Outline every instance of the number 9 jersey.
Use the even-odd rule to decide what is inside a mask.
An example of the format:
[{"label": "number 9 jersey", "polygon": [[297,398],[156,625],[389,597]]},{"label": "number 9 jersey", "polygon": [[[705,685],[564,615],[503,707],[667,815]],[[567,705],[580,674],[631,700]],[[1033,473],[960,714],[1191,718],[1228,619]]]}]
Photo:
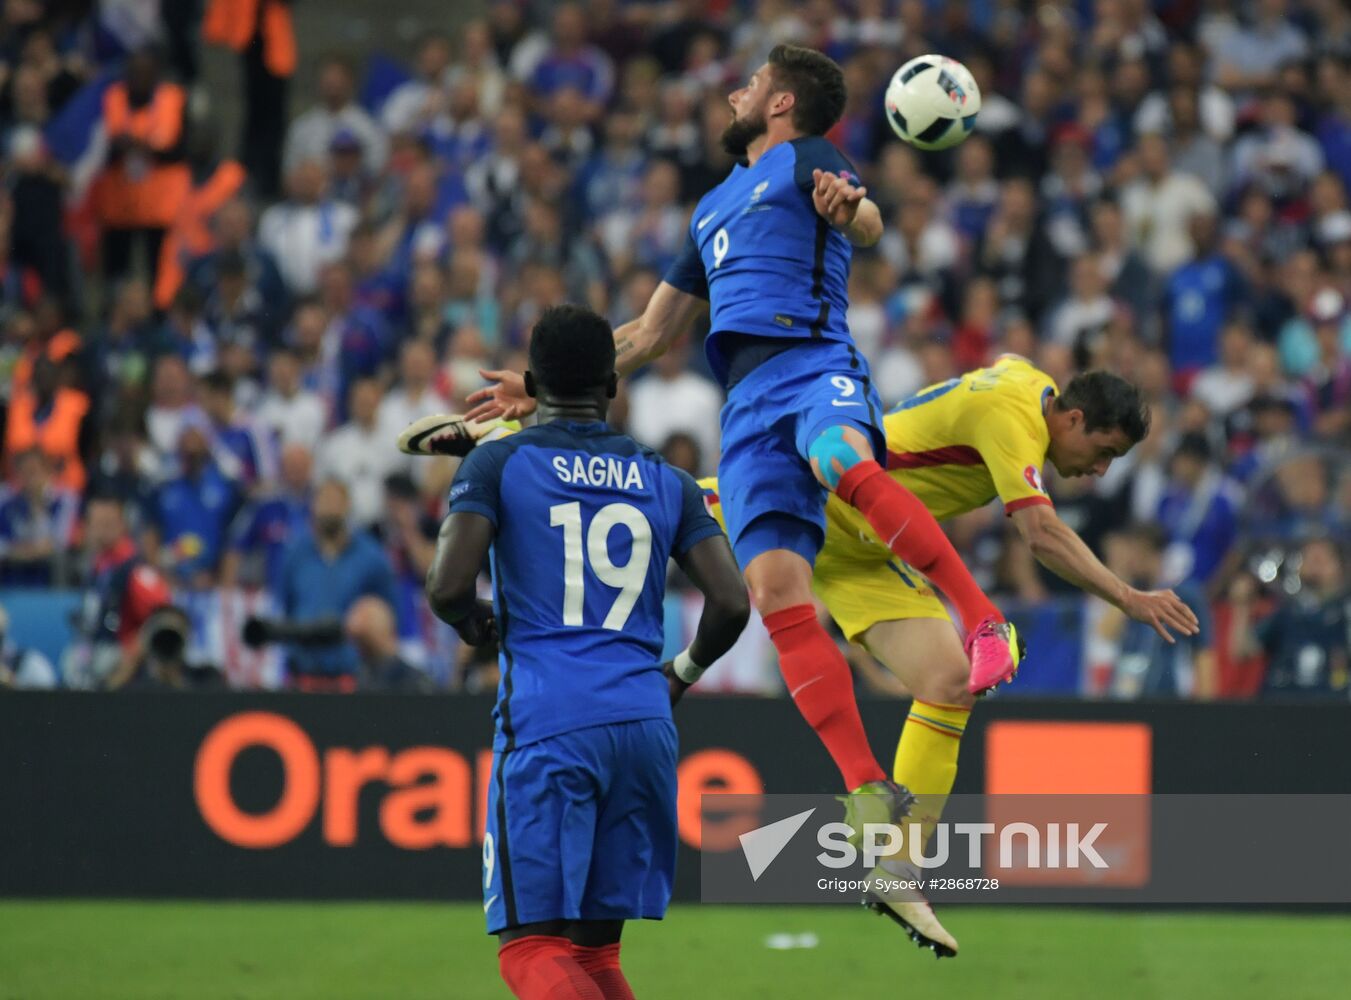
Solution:
[{"label": "number 9 jersey", "polygon": [[660,456],[600,422],[552,421],[477,447],[462,463],[450,491],[450,513],[474,513],[489,519],[496,529],[490,557],[500,644],[500,670],[494,749],[506,750],[585,727],[670,716],[668,686],[660,671],[667,560],[721,530],[706,510],[701,491],[689,475],[666,464]]}]

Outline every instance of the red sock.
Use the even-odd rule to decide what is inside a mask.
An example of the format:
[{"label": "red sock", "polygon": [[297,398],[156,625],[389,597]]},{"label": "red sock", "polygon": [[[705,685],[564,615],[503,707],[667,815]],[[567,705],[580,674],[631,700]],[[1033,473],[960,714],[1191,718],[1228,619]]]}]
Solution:
[{"label": "red sock", "polygon": [[502,978],[518,1000],[606,1000],[600,988],[572,956],[570,942],[566,937],[547,935],[529,935],[512,940],[499,948],[499,967]]},{"label": "red sock", "polygon": [[860,512],[893,553],[925,575],[953,602],[967,631],[974,629],[983,619],[991,616],[1002,622],[1003,617],[974,580],[934,517],[913,493],[888,475],[876,461],[870,460],[853,465],[840,479],[835,494]]},{"label": "red sock", "polygon": [[885,778],[885,773],[871,751],[854,696],[852,674],[843,655],[818,621],[813,605],[803,603],[764,616],[763,620],[778,654],[780,671],[799,710],[828,750],[842,774],[848,791],[868,782]]},{"label": "red sock", "polygon": [[574,945],[572,949],[573,957],[600,989],[605,1000],[635,1000],[635,997],[622,971],[619,958],[620,942],[597,947],[585,947]]}]

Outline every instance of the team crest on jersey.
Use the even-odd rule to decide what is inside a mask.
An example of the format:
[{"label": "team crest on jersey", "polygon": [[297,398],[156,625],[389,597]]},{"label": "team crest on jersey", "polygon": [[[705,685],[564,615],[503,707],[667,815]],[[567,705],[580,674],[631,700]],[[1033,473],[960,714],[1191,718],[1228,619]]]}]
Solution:
[{"label": "team crest on jersey", "polygon": [[1041,493],[1045,493],[1041,471],[1036,466],[1030,465],[1024,469],[1023,475],[1025,479],[1031,487]]}]

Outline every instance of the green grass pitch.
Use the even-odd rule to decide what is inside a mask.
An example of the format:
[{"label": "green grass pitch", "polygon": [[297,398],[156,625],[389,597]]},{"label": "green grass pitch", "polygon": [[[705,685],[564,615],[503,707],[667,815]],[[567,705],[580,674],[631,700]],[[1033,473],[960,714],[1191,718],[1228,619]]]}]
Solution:
[{"label": "green grass pitch", "polygon": [[[889,922],[850,907],[746,908],[676,906],[664,923],[631,924],[625,938],[624,963],[639,1000],[806,1000],[991,997],[1048,1000],[1094,998],[1270,999],[1314,1000],[1346,996],[1351,974],[1351,917],[1271,914],[1160,913],[947,907],[943,916],[963,946],[960,958],[939,962],[919,951]],[[494,943],[482,933],[481,913],[475,904],[299,904],[0,901],[0,1000],[264,1000],[359,1000],[365,998],[500,1000],[510,996],[496,976]],[[772,935],[815,935],[815,947],[774,950],[765,941]]]}]

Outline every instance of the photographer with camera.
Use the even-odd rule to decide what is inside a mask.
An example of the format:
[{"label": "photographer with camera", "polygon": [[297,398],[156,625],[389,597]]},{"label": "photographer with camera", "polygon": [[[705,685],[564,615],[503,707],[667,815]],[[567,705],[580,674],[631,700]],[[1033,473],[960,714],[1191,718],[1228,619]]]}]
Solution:
[{"label": "photographer with camera", "polygon": [[122,503],[117,497],[95,494],[86,503],[84,532],[90,566],[89,585],[74,624],[81,638],[64,654],[62,672],[69,687],[120,689],[135,677],[143,663],[151,635],[146,627],[156,613],[170,604],[170,589],[161,574],[145,559],[128,532]]},{"label": "photographer with camera", "polygon": [[250,645],[272,642],[287,642],[286,666],[290,686],[302,691],[349,692],[357,689],[361,665],[356,648],[343,632],[343,620],[358,599],[370,595],[395,607],[394,576],[387,554],[366,531],[353,531],[350,522],[351,505],[347,487],[339,480],[327,480],[318,487],[311,502],[311,531],[292,545],[284,560],[277,603],[282,615],[282,622],[251,620],[246,626],[244,638]]}]

